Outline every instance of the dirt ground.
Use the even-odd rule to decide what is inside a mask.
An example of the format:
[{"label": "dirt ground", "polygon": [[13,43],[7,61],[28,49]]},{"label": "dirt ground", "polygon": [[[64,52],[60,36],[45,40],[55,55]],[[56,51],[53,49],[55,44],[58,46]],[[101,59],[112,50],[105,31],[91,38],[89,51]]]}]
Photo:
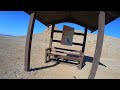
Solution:
[{"label": "dirt ground", "polygon": [[[30,72],[25,72],[24,69],[24,64],[25,46],[26,36],[18,37],[0,37],[0,79],[87,79],[89,75],[92,64],[91,58],[94,56],[96,41],[97,36],[92,34],[88,34],[86,43],[85,54],[85,66],[80,71],[77,66],[77,65],[53,61],[48,63],[45,63],[45,50],[48,46],[49,44],[50,30],[45,30],[45,32],[40,34],[35,34],[33,37],[31,55],[31,68],[33,69],[37,69]],[[97,71],[95,78],[96,79],[120,79],[120,39],[111,37],[105,35],[104,42],[100,64]],[[74,39],[75,37],[74,41],[77,41],[82,42],[82,37],[80,36],[75,36]],[[54,43],[53,46],[66,47],[56,43]],[[78,47],[72,46],[74,47],[69,47],[67,48],[72,48],[78,50],[82,48]],[[60,34],[57,34],[53,37],[60,39]]]}]

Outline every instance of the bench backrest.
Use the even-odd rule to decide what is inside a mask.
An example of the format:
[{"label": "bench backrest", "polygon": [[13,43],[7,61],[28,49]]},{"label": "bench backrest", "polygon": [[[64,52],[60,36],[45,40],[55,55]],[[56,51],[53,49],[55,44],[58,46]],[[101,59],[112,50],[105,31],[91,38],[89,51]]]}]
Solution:
[{"label": "bench backrest", "polygon": [[[74,28],[64,25],[63,30],[63,31],[58,30],[54,30],[54,26],[56,25],[52,25],[51,37],[50,38],[50,43],[49,47],[52,48],[52,42],[57,42],[62,44],[63,45],[69,45],[67,46],[77,45],[82,46],[82,51],[84,54],[86,40],[87,33],[87,29],[85,27],[85,32],[83,33],[74,32]],[[83,43],[81,43],[73,42],[73,35],[79,35],[84,36],[83,41]],[[62,33],[62,37],[60,42],[60,40],[53,39],[53,34],[56,33]]]}]

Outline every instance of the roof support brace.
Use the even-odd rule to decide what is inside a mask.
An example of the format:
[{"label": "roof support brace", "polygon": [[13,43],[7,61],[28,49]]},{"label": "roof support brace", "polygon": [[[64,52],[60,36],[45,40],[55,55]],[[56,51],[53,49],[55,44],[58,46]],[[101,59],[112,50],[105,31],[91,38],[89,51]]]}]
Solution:
[{"label": "roof support brace", "polygon": [[30,71],[30,60],[31,48],[32,38],[34,26],[35,20],[35,13],[33,13],[35,12],[31,13],[30,18],[30,22],[29,23],[27,36],[26,41],[25,54],[25,71]]},{"label": "roof support brace", "polygon": [[94,78],[96,74],[96,73],[99,63],[101,55],[103,43],[104,36],[104,32],[105,20],[105,12],[101,11],[100,12],[98,22],[98,32],[97,41],[96,48],[95,52],[92,66],[89,77],[87,78],[90,79],[94,79]]}]

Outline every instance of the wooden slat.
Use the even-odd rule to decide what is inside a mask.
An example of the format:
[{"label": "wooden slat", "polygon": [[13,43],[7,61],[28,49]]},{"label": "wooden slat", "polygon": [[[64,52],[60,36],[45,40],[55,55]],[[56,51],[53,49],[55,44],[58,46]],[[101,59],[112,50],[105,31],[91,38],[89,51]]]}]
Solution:
[{"label": "wooden slat", "polygon": [[82,45],[84,44],[74,42],[71,44],[76,45],[84,46]]},{"label": "wooden slat", "polygon": [[76,45],[84,46],[82,45],[84,44],[74,42],[71,44]]},{"label": "wooden slat", "polygon": [[79,35],[84,36],[84,35],[85,34],[81,33],[74,32],[75,35]]},{"label": "wooden slat", "polygon": [[62,42],[59,40],[51,40],[54,42]]},{"label": "wooden slat", "polygon": [[55,49],[65,50],[68,51],[81,53],[81,51],[73,50],[67,49],[56,47],[52,47],[52,50]]},{"label": "wooden slat", "polygon": [[[75,32],[73,33],[76,35],[80,35],[84,36],[86,34]],[[63,31],[58,30],[54,30],[54,32],[58,33],[62,33]]]},{"label": "wooden slat", "polygon": [[74,55],[81,56],[81,53],[76,53],[66,52],[58,50],[52,50],[53,53],[58,53],[69,54]]},{"label": "wooden slat", "polygon": [[78,57],[66,56],[61,55],[57,54],[56,54],[51,53],[47,55],[54,56],[58,56],[58,58],[61,58],[69,60],[75,60],[80,61],[82,57],[79,57],[78,59]]},{"label": "wooden slat", "polygon": [[28,30],[26,41],[25,54],[25,71],[29,71],[30,69],[30,59],[31,49],[32,37],[33,31],[35,20],[35,13],[32,13],[30,17],[30,20]]},{"label": "wooden slat", "polygon": [[58,30],[54,30],[54,32],[58,33],[62,33],[63,31]]},{"label": "wooden slat", "polygon": [[[83,46],[83,44],[74,42],[71,43],[74,45],[78,45]],[[58,40],[51,40],[54,42],[59,42],[60,43],[62,41]]]}]

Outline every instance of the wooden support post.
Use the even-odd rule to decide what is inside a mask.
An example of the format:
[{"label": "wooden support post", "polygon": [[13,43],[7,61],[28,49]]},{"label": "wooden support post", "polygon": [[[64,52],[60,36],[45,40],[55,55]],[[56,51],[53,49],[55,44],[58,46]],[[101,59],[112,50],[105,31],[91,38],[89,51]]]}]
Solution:
[{"label": "wooden support post", "polygon": [[50,41],[49,48],[52,48],[52,43],[54,31],[55,23],[54,25],[53,23],[51,32]]},{"label": "wooden support post", "polygon": [[[48,51],[49,51],[50,54],[51,52],[52,44],[54,31],[55,25],[56,24],[52,24],[51,33],[50,37],[49,50],[46,50],[46,54],[45,57],[46,57],[45,61],[46,63],[50,61],[50,56],[47,55]],[[50,25],[49,26],[50,28]]]},{"label": "wooden support post", "polygon": [[25,54],[25,71],[29,71],[30,69],[30,59],[31,47],[32,37],[33,31],[35,20],[35,13],[32,13],[30,16],[30,20],[28,30],[26,41]]},{"label": "wooden support post", "polygon": [[84,37],[83,42],[82,53],[84,53],[85,49],[86,40],[87,34],[87,28],[85,27]]},{"label": "wooden support post", "polygon": [[81,71],[83,64],[83,62],[84,54],[86,42],[87,32],[87,28],[85,26],[84,37],[83,42],[81,55],[83,56],[80,57],[80,61],[78,66]]},{"label": "wooden support post", "polygon": [[87,78],[90,79],[94,79],[96,73],[99,63],[102,50],[103,42],[104,37],[104,33],[105,19],[105,14],[102,10],[99,15],[98,24],[98,32],[97,41],[96,48],[95,52],[92,66],[89,77]]}]

